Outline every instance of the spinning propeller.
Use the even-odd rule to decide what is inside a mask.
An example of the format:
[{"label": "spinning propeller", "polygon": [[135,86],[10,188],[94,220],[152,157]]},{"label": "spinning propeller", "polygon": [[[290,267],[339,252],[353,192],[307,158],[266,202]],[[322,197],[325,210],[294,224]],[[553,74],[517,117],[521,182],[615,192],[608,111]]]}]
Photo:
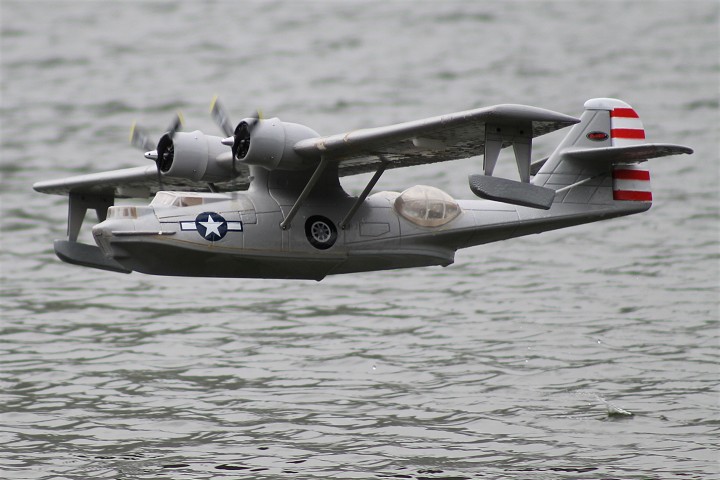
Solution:
[{"label": "spinning propeller", "polygon": [[147,131],[133,122],[130,134],[130,144],[146,153],[145,158],[155,161],[157,169],[158,181],[161,186],[161,176],[162,172],[167,172],[171,167],[174,157],[174,147],[173,138],[176,132],[180,130],[183,124],[183,119],[182,114],[178,112],[173,119],[165,133],[156,144],[151,139]]},{"label": "spinning propeller", "polygon": [[242,121],[233,129],[232,124],[226,111],[219,101],[218,96],[215,96],[212,101],[210,109],[211,117],[227,137],[221,142],[231,147],[233,162],[233,171],[236,171],[235,166],[236,160],[244,158],[248,152],[250,145],[252,131],[262,118],[260,112],[257,110],[253,116]]}]

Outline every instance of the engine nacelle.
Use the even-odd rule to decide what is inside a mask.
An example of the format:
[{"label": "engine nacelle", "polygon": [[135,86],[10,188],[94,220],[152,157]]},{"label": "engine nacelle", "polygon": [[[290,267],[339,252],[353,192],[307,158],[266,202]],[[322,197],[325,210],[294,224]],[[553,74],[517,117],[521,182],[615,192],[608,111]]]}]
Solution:
[{"label": "engine nacelle", "polygon": [[215,136],[206,135],[198,130],[191,132],[176,132],[172,138],[167,134],[163,136],[158,144],[157,152],[160,170],[164,176],[185,178],[197,181],[225,181],[233,179],[236,175],[232,170],[232,158],[227,146],[221,143],[222,138]]},{"label": "engine nacelle", "polygon": [[[237,157],[240,162],[249,165],[260,166],[268,170],[305,170],[317,164],[313,161],[306,159],[298,155],[293,148],[298,141],[310,138],[320,137],[318,133],[308,127],[299,124],[283,122],[276,118],[260,120],[251,119],[241,122],[236,130],[236,142],[249,142],[237,149]],[[244,128],[248,138],[239,138],[238,134]]]}]

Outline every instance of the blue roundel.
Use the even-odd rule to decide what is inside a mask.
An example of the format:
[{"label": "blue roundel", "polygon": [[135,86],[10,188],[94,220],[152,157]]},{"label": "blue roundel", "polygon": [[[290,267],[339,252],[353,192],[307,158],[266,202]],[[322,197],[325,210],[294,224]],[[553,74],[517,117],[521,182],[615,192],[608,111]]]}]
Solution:
[{"label": "blue roundel", "polygon": [[200,235],[207,240],[214,242],[222,239],[226,235],[228,228],[227,222],[222,216],[217,213],[211,212],[203,212],[196,217],[195,224]]}]

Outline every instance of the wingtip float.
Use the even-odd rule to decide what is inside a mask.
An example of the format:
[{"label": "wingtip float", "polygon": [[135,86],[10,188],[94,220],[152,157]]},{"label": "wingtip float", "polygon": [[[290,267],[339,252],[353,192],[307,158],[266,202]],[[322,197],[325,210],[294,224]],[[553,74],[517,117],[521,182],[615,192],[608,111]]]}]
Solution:
[{"label": "wingtip float", "polygon": [[[182,117],[176,117],[156,146],[140,128],[133,126],[131,143],[152,153],[156,166],[130,168],[35,183],[35,191],[69,196],[68,239],[55,241],[56,254],[64,262],[117,272],[183,276],[318,279],[334,274],[451,264],[458,249],[642,212],[651,207],[650,176],[644,162],[650,158],[693,153],[689,147],[647,142],[640,116],[624,101],[606,98],[588,100],[580,118],[524,105],[501,105],[324,137],[307,127],[256,114],[239,122],[235,128],[216,96],[210,106],[211,114],[224,136],[181,132]],[[385,170],[483,155],[483,173],[469,177],[471,191],[482,199],[456,200],[435,187],[415,186],[401,192],[371,192]],[[548,158],[533,163],[531,158],[533,138],[567,127],[571,130]],[[501,150],[508,147],[514,151],[519,181],[492,176]],[[350,196],[340,187],[339,176],[374,172],[360,196]],[[91,230],[97,246],[78,243],[78,235],[88,209],[96,210],[99,222]],[[154,198],[144,207],[114,205],[116,198]]]}]

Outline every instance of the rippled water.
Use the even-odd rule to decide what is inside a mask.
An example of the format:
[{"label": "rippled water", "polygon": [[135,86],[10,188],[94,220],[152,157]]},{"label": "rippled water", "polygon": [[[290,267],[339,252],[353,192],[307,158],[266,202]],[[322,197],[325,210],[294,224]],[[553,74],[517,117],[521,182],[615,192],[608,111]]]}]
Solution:
[{"label": "rippled water", "polygon": [[[719,229],[719,4],[715,1],[673,2],[177,2],[27,2],[2,0],[2,92],[2,316],[0,344],[0,473],[11,479],[300,478],[708,478],[718,473],[718,297],[720,280]],[[32,192],[34,180],[143,164],[144,158],[127,146],[126,131],[135,118],[159,134],[177,108],[183,108],[188,126],[215,133],[206,105],[217,92],[238,120],[256,108],[328,134],[498,103],[528,103],[578,116],[586,99],[598,96],[622,97],[640,111],[650,140],[690,145],[696,155],[653,160],[654,207],[646,214],[460,251],[454,266],[331,277],[321,282],[168,278],[116,274],[64,265],[52,254],[52,240],[64,236],[66,200]],[[377,188],[401,190],[416,183],[432,183],[457,197],[470,198],[466,175],[480,170],[480,159],[388,172]],[[538,139],[535,157],[548,154],[558,136]],[[343,179],[348,191],[359,192],[368,178]],[[512,172],[512,161],[497,167]]]}]

